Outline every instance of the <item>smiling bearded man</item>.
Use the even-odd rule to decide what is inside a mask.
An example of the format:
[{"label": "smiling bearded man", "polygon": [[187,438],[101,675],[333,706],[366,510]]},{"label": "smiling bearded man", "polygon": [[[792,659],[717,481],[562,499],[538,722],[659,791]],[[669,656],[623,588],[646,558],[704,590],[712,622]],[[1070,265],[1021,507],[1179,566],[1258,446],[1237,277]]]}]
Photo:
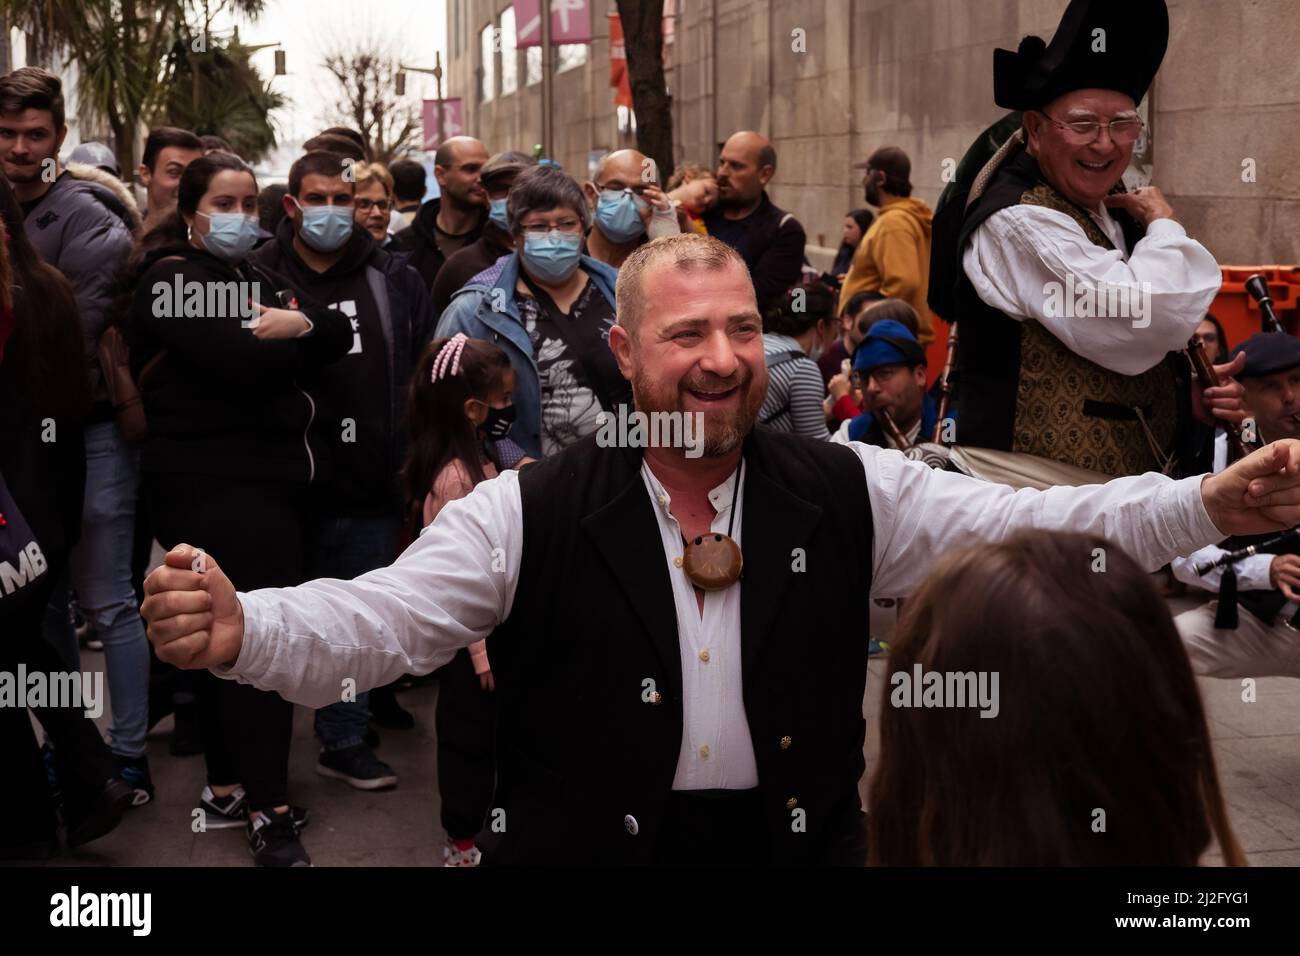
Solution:
[{"label": "smiling bearded man", "polygon": [[603,447],[594,434],[521,471],[508,470],[447,507],[392,566],[359,577],[238,594],[211,556],[179,544],[147,581],[143,612],[160,658],[183,667],[204,667],[313,707],[446,663],[459,647],[487,638],[497,688],[500,744],[494,819],[505,822],[500,846],[484,850],[484,863],[732,865],[864,863],[865,830],[858,789],[863,770],[868,605],[872,595],[904,596],[927,575],[929,561],[960,543],[1001,537],[1022,526],[1054,527],[1107,535],[1149,570],[1235,531],[1262,531],[1300,520],[1300,441],[1278,442],[1214,476],[1176,481],[1152,473],[1092,487],[1021,491],[933,469],[889,449],[818,441],[752,424],[767,389],[761,321],[747,268],[738,253],[716,239],[690,233],[652,241],[633,252],[619,272],[611,347],[641,412],[703,413],[708,449]]}]

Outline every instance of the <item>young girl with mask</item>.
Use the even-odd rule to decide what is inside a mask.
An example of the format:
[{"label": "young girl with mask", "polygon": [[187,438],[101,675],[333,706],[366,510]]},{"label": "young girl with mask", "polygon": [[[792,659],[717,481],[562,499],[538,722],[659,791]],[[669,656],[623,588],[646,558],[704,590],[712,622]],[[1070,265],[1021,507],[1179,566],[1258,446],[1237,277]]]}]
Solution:
[{"label": "young girl with mask", "polygon": [[[458,335],[436,339],[426,348],[412,380],[407,416],[411,435],[403,475],[411,536],[434,521],[446,503],[467,496],[479,482],[495,477],[502,468],[517,467],[531,461],[507,436],[514,419],[514,374],[507,354],[492,344]],[[484,640],[459,653],[441,671],[436,713],[437,759],[442,824],[449,838],[443,859],[446,866],[475,866],[480,860],[474,837],[484,826],[495,784],[493,682]]]},{"label": "young girl with mask", "polygon": [[[353,342],[350,321],[341,312],[305,305],[283,279],[247,260],[257,236],[257,185],[251,170],[234,155],[215,153],[190,163],[179,181],[177,210],[147,233],[132,257],[135,288],[128,315],[132,372],[139,384],[148,421],[148,436],[143,451],[144,492],[157,539],[167,549],[183,541],[222,555],[223,569],[258,587],[290,586],[305,580],[303,503],[307,486],[316,476],[318,457],[308,442],[308,429],[317,405],[300,381],[345,354]],[[208,830],[244,826],[256,864],[270,866],[310,865],[297,835],[306,815],[288,804],[288,765],[293,707],[277,695],[203,672],[198,694],[208,778],[199,800]]]}]

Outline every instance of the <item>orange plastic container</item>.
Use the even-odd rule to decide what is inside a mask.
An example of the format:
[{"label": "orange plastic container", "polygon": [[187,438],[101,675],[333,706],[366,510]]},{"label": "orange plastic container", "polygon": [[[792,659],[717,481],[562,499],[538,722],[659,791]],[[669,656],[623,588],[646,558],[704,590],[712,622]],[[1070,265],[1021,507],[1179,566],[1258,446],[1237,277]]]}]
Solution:
[{"label": "orange plastic container", "polygon": [[1209,310],[1223,325],[1228,346],[1233,347],[1263,329],[1261,312],[1257,303],[1245,292],[1245,280],[1253,274],[1263,275],[1268,284],[1275,314],[1288,332],[1294,335],[1300,333],[1300,265],[1246,266],[1226,266],[1221,266],[1223,283]]}]

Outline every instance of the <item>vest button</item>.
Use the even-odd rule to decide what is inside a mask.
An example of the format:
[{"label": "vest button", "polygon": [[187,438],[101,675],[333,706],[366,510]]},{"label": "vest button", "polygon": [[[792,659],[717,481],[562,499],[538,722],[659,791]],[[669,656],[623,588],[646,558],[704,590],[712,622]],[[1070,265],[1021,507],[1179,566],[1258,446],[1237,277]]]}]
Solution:
[{"label": "vest button", "polygon": [[662,704],[663,696],[660,692],[656,691],[651,693],[649,701],[652,705],[657,705]]},{"label": "vest button", "polygon": [[792,743],[792,738],[788,735],[782,737],[779,742],[780,749],[789,749]]},{"label": "vest button", "polygon": [[797,806],[798,802],[796,798],[792,797],[787,800],[786,805],[786,810],[794,810]]},{"label": "vest button", "polygon": [[701,662],[706,663],[710,661],[710,652],[706,649],[699,652],[699,658]]},{"label": "vest button", "polygon": [[624,817],[624,824],[625,828],[630,835],[635,836],[639,834],[639,824],[635,817],[629,814]]}]

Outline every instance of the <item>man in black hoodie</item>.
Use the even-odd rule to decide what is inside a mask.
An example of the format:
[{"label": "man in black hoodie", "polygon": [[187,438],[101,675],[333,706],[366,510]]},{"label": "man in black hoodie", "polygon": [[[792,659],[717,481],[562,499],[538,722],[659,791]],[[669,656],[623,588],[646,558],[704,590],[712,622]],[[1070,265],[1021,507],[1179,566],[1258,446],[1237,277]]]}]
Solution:
[{"label": "man in black hoodie", "polygon": [[421,206],[411,226],[397,233],[390,249],[412,253],[410,263],[425,281],[427,288],[432,290],[437,275],[446,259],[479,238],[488,219],[488,197],[480,179],[481,172],[490,157],[481,141],[470,137],[457,136],[447,140],[438,149],[435,156],[435,172],[442,195]]},{"label": "man in black hoodie", "polygon": [[[347,580],[390,562],[398,552],[403,509],[398,480],[405,440],[403,413],[409,375],[433,330],[434,316],[426,287],[414,270],[380,249],[365,230],[352,224],[355,183],[345,173],[344,159],[335,153],[310,151],[291,166],[284,216],[274,236],[253,254],[254,261],[289,278],[304,294],[350,317],[354,343],[346,356],[323,371],[314,391],[322,400],[312,427],[320,444],[328,449],[326,476],[313,501],[315,540],[312,550],[315,573]],[[316,728],[324,746],[316,771],[366,790],[395,787],[398,778],[365,742],[370,694],[351,695],[343,688],[340,702],[317,711]]]}]

